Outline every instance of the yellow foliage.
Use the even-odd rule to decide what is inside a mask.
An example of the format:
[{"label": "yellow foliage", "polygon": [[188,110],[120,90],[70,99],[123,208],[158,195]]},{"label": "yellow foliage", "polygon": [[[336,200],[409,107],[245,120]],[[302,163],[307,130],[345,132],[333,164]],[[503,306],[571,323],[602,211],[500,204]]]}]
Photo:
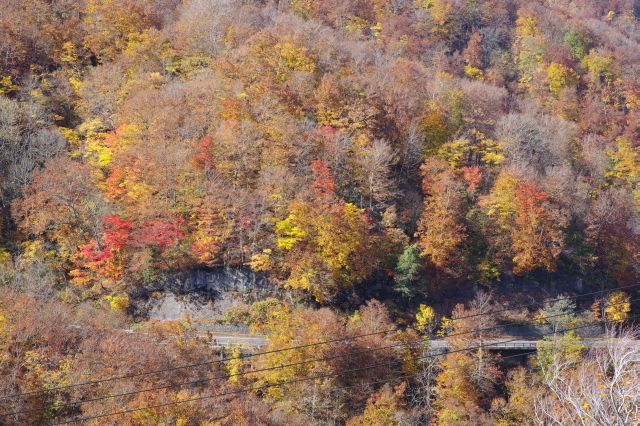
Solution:
[{"label": "yellow foliage", "polygon": [[352,32],[361,33],[363,29],[367,26],[367,21],[362,18],[354,15],[347,17],[346,22],[344,26],[345,29]]},{"label": "yellow foliage", "polygon": [[48,252],[41,240],[34,240],[22,243],[22,252],[20,258],[22,261],[29,262],[41,257],[45,256],[49,256],[56,252],[49,250]]},{"label": "yellow foliage", "polygon": [[549,89],[551,93],[555,96],[559,95],[561,90],[566,87],[574,83],[576,75],[574,71],[569,68],[565,67],[564,65],[553,62],[549,65],[547,72],[547,76],[549,83]]},{"label": "yellow foliage", "polygon": [[5,95],[11,92],[19,90],[18,86],[13,84],[12,77],[10,76],[1,76],[0,79],[0,96]]},{"label": "yellow foliage", "polygon": [[382,24],[379,22],[376,23],[376,24],[370,27],[371,32],[374,37],[378,38],[380,35],[382,31]]},{"label": "yellow foliage", "polygon": [[436,334],[441,337],[448,335],[453,329],[454,327],[454,322],[452,319],[445,316],[442,316],[440,322],[440,327]]},{"label": "yellow foliage", "polygon": [[505,161],[504,148],[500,143],[488,138],[482,137],[479,143],[479,149],[480,157],[483,163],[489,167],[493,167],[501,165]]},{"label": "yellow foliage", "polygon": [[94,117],[83,122],[78,128],[78,133],[85,135],[89,135],[93,133],[97,133],[105,130],[105,126],[101,119],[97,117]]},{"label": "yellow foliage", "polygon": [[313,0],[291,0],[291,4],[293,12],[299,15],[304,18],[309,18],[311,13],[313,4]]},{"label": "yellow foliage", "polygon": [[521,15],[516,21],[516,41],[514,45],[514,53],[517,60],[517,65],[521,74],[519,81],[523,87],[528,87],[544,58],[546,50],[546,43],[544,37],[539,34],[536,19],[532,16]]},{"label": "yellow foliage", "polygon": [[611,162],[610,170],[606,173],[608,177],[618,179],[627,184],[633,193],[637,208],[640,209],[640,150],[634,146],[632,142],[625,138],[621,137],[616,139],[616,147],[607,152]]},{"label": "yellow foliage", "polygon": [[453,13],[454,15],[453,5],[451,1],[447,0],[430,0],[428,9],[434,21],[437,25],[436,31],[440,31],[444,33],[448,33],[449,29],[448,30],[447,25],[452,18]]},{"label": "yellow foliage", "polygon": [[476,383],[473,379],[473,370],[474,360],[470,355],[462,353],[449,353],[442,362],[442,370],[436,378],[436,391],[438,396],[437,407],[438,425],[447,426],[466,424],[475,424],[473,417],[474,413],[481,412],[478,405],[479,393]]},{"label": "yellow foliage", "polygon": [[637,185],[640,180],[640,150],[633,145],[632,142],[625,138],[621,137],[616,139],[616,148],[607,152],[613,164],[609,173],[608,176],[620,179],[632,185]]},{"label": "yellow foliage", "polygon": [[484,79],[484,75],[482,70],[478,68],[474,67],[470,65],[465,65],[464,70],[465,73],[469,78],[478,80],[482,80]]},{"label": "yellow foliage", "polygon": [[421,304],[416,315],[416,328],[422,332],[429,331],[433,328],[435,321],[435,312],[433,308],[423,304]]},{"label": "yellow foliage", "polygon": [[355,138],[354,144],[360,148],[369,147],[371,146],[371,138],[367,135],[364,133],[358,133],[358,134]]},{"label": "yellow foliage", "polygon": [[431,105],[429,111],[422,120],[421,125],[427,144],[428,150],[432,151],[440,147],[444,143],[446,142],[453,132],[453,129],[446,116],[437,105]]},{"label": "yellow foliage", "polygon": [[617,291],[610,294],[607,298],[604,313],[607,320],[612,322],[619,323],[625,322],[629,318],[629,314],[631,310],[630,298],[629,295],[621,291]]},{"label": "yellow foliage", "polygon": [[10,263],[11,261],[11,255],[6,249],[2,248],[0,248],[0,266],[6,265]]},{"label": "yellow foliage", "polygon": [[438,156],[445,160],[453,170],[458,170],[466,164],[471,154],[471,143],[466,139],[456,139],[441,146],[438,152]]},{"label": "yellow foliage", "polygon": [[362,250],[368,249],[366,245],[369,226],[365,211],[349,203],[338,203],[334,205],[323,205],[317,206],[300,202],[291,204],[289,217],[276,223],[276,243],[283,256],[279,260],[281,268],[290,272],[285,284],[289,287],[311,291],[318,300],[324,299],[330,293],[340,286],[350,285],[355,281],[365,278],[371,270],[371,262],[366,262],[362,257]]},{"label": "yellow foliage", "polygon": [[239,374],[242,370],[244,365],[244,361],[241,357],[242,353],[241,349],[238,347],[232,347],[230,353],[229,360],[226,364],[226,368],[228,376],[228,381],[233,384],[236,384],[240,382],[240,378]]},{"label": "yellow foliage", "polygon": [[[346,266],[351,255],[357,250],[359,237],[358,233],[364,212],[365,211],[350,203],[345,203],[343,207],[343,223],[339,224],[328,223],[323,226],[319,226],[317,230],[317,244],[322,248],[321,253],[326,263],[332,268],[338,269]],[[340,238],[335,238],[341,232]]]},{"label": "yellow foliage", "polygon": [[[7,326],[6,319],[1,310],[0,312],[0,342],[6,338],[7,330],[6,331]],[[2,360],[1,356],[0,360]]]},{"label": "yellow foliage", "polygon": [[[296,340],[298,334],[303,328],[305,333],[312,334],[318,331],[319,325],[315,324],[311,325],[305,322],[303,315],[294,315],[287,306],[282,306],[273,310],[266,327],[269,332],[269,344],[267,349],[274,352],[268,353],[260,359],[265,366],[274,366],[294,364],[299,364],[291,367],[269,370],[257,373],[258,379],[257,384],[273,384],[307,376],[313,367],[313,363],[300,363],[306,358],[318,356],[310,350],[303,350],[277,352],[279,348],[292,346]],[[284,390],[280,387],[270,387],[265,390],[266,394],[272,398],[279,399],[284,398]]]},{"label": "yellow foliage", "polygon": [[517,208],[516,199],[515,195],[518,182],[515,177],[507,173],[502,173],[497,179],[491,193],[487,198],[482,201],[487,209],[487,215],[497,217],[499,225],[504,229],[509,228],[511,219],[515,215]]},{"label": "yellow foliage", "polygon": [[80,80],[74,77],[70,77],[68,81],[76,93],[80,93],[79,92],[82,87],[84,83]]},{"label": "yellow foliage", "polygon": [[211,57],[203,53],[196,53],[184,56],[175,56],[169,59],[167,65],[165,66],[165,70],[174,74],[183,75],[188,75],[200,70],[208,68],[212,61]]},{"label": "yellow foliage", "polygon": [[63,44],[62,49],[61,61],[67,63],[74,63],[78,61],[78,55],[75,47],[73,43],[68,41]]},{"label": "yellow foliage", "polygon": [[301,227],[296,225],[298,219],[295,210],[285,219],[276,223],[276,227],[275,228],[277,237],[277,245],[280,250],[291,250],[295,244],[305,238],[306,232]]},{"label": "yellow foliage", "polygon": [[274,45],[274,49],[279,56],[280,60],[275,69],[276,77],[282,81],[286,80],[288,71],[294,71],[315,72],[315,64],[312,58],[308,56],[306,48],[297,46],[290,42],[282,42]]},{"label": "yellow foliage", "polygon": [[109,304],[111,309],[118,311],[125,311],[129,306],[130,301],[128,295],[121,296],[117,296],[107,295],[103,297],[107,300]]},{"label": "yellow foliage", "polygon": [[115,145],[119,148],[123,146],[131,145],[138,142],[142,131],[142,127],[137,123],[133,122],[118,127],[115,140]]},{"label": "yellow foliage", "polygon": [[591,49],[588,55],[584,57],[582,62],[587,69],[592,79],[596,82],[602,80],[607,84],[610,84],[614,79],[614,60],[612,56],[598,54],[595,49]]},{"label": "yellow foliage", "polygon": [[106,133],[91,133],[87,138],[85,142],[86,146],[85,157],[93,166],[100,168],[105,168],[112,162],[113,153],[111,149],[105,145]]},{"label": "yellow foliage", "polygon": [[143,8],[135,7],[135,2],[129,8],[125,3],[115,4],[110,0],[88,0],[83,14],[83,22],[87,33],[84,39],[84,45],[100,57],[114,58],[118,52],[126,48],[130,39],[143,31],[149,22],[143,12]]},{"label": "yellow foliage", "polygon": [[394,392],[391,387],[387,384],[378,392],[370,397],[362,415],[352,418],[347,421],[347,426],[368,426],[372,425],[379,426],[393,426],[398,424],[397,419],[397,415],[402,402],[406,385],[404,383],[397,386]]},{"label": "yellow foliage", "polygon": [[134,201],[138,201],[148,199],[152,196],[154,190],[152,186],[144,182],[134,182],[130,183],[126,180],[125,184],[127,188],[127,196],[130,200]]},{"label": "yellow foliage", "polygon": [[533,16],[519,16],[516,21],[516,33],[518,37],[531,36],[531,37],[536,36],[538,32],[538,28],[536,20]]},{"label": "yellow foliage", "polygon": [[271,259],[271,255],[272,251],[271,249],[266,249],[261,253],[257,253],[252,256],[250,262],[250,266],[253,270],[258,271],[267,271],[273,269],[273,263]]},{"label": "yellow foliage", "polygon": [[362,133],[362,130],[369,130],[374,121],[378,111],[374,106],[368,103],[361,86],[351,81],[333,76],[325,77],[316,91],[316,116],[318,123],[325,124],[337,128],[342,128],[347,129],[355,133]]},{"label": "yellow foliage", "polygon": [[[68,385],[69,372],[73,364],[73,356],[69,355],[63,358],[55,365],[49,357],[44,353],[38,350],[31,350],[24,353],[23,367],[27,370],[32,377],[31,380],[40,384],[41,388],[44,390]],[[61,411],[65,400],[63,396],[59,394],[54,394],[47,401],[47,405],[43,407],[46,412],[53,414],[52,412]]]},{"label": "yellow foliage", "polygon": [[65,127],[59,127],[58,129],[68,142],[71,145],[75,147],[79,144],[80,140],[80,138],[78,134],[73,130]]}]

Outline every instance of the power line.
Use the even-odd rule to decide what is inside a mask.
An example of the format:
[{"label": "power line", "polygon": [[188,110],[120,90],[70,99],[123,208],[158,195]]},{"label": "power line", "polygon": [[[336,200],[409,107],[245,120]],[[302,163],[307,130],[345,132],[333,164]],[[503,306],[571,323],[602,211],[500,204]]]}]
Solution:
[{"label": "power line", "polygon": [[[78,401],[73,401],[61,404],[55,404],[51,407],[56,409],[61,408],[78,405],[85,403],[148,392],[159,390],[185,386],[203,384],[214,380],[240,376],[298,366],[316,362],[328,361],[340,358],[404,346],[409,347],[414,344],[424,343],[423,339],[417,339],[412,341],[402,342],[370,349],[339,354],[326,357],[314,358],[293,363],[269,367],[226,375],[222,375],[195,380],[159,386],[116,394],[106,395],[86,400]],[[447,335],[446,337],[454,337],[481,332],[488,331],[510,325],[517,325],[517,323],[510,323],[466,331]],[[29,413],[43,410],[41,407],[9,413],[1,413],[0,417],[4,417]],[[546,320],[557,317],[567,316],[566,312],[558,314],[546,316],[540,319]],[[628,302],[621,302],[608,305],[609,307],[621,305]],[[628,301],[631,302],[640,300],[640,298]]]},{"label": "power line", "polygon": [[[637,287],[640,287],[640,284],[629,286],[622,288],[603,290],[572,296],[563,297],[557,298],[543,298],[540,303],[556,302],[564,300],[571,300],[571,299],[589,296],[611,292],[624,290]],[[518,309],[517,305],[516,307],[507,308],[483,313],[474,314],[462,317],[454,318],[451,320],[454,321],[464,319],[477,317],[478,316],[501,313],[506,312],[512,311]],[[522,307],[522,303],[520,306]]]},{"label": "power line", "polygon": [[[388,363],[379,363],[357,368],[344,370],[337,373],[331,373],[291,380],[275,384],[268,384],[256,387],[252,387],[223,393],[191,398],[179,401],[173,401],[165,403],[148,406],[134,408],[111,413],[107,413],[51,424],[54,426],[71,423],[75,423],[134,412],[160,408],[167,406],[216,398],[238,394],[296,383],[306,381],[339,376],[349,372],[364,371],[383,366],[388,366]],[[511,339],[499,342],[493,342],[482,345],[451,351],[446,354],[431,354],[416,358],[417,360],[422,359],[435,358],[440,356],[493,346],[511,342],[519,340],[520,339]],[[541,336],[550,336],[560,332],[564,332],[571,331],[591,326],[591,324],[569,328],[552,333],[546,333]]]},{"label": "power line", "polygon": [[[49,393],[60,390],[89,385],[133,378],[198,367],[226,362],[233,360],[250,358],[265,355],[293,350],[303,349],[316,346],[350,340],[376,335],[392,333],[398,330],[394,328],[385,330],[368,333],[352,336],[348,336],[278,349],[247,354],[243,354],[233,357],[228,357],[217,360],[207,361],[162,369],[143,372],[127,375],[116,376],[50,388],[48,389],[1,396],[0,400],[36,394]],[[515,307],[469,315],[451,319],[454,321],[511,311],[527,306],[520,305]],[[606,293],[619,290],[621,289],[609,289],[561,298],[543,299],[543,302],[560,301]],[[625,289],[640,287],[640,284],[625,287]],[[409,326],[408,328],[415,329],[415,327]]]}]

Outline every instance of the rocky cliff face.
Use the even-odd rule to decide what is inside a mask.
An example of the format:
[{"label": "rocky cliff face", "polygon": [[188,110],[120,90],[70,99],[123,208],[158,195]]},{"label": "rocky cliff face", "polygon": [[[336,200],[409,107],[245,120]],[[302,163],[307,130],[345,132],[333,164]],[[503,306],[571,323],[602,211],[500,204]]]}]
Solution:
[{"label": "rocky cliff face", "polygon": [[132,301],[132,313],[134,317],[167,320],[180,319],[188,316],[193,319],[214,320],[221,317],[228,308],[245,305],[266,297],[278,295],[280,291],[275,283],[262,274],[256,273],[247,268],[237,267],[225,267],[213,269],[198,269],[168,275],[161,280],[146,285],[131,295]]},{"label": "rocky cliff face", "polygon": [[177,294],[188,294],[196,292],[216,294],[222,292],[234,291],[248,294],[253,293],[267,295],[271,294],[276,288],[273,282],[263,275],[254,272],[247,268],[237,267],[224,267],[213,269],[197,269],[175,274],[169,275],[162,280],[152,283],[144,288],[148,291],[170,291]]}]

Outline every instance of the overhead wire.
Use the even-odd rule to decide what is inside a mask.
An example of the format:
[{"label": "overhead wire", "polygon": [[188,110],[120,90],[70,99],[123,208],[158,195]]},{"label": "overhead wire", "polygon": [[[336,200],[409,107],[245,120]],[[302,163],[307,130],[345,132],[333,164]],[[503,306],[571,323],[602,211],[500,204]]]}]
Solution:
[{"label": "overhead wire", "polygon": [[[356,387],[360,387],[369,386],[377,384],[388,383],[393,380],[400,380],[411,377],[416,376],[420,374],[420,372],[413,373],[409,373],[401,375],[401,376],[378,380],[371,382],[372,381],[362,382],[357,384],[342,386],[338,386],[332,389],[337,390],[341,390],[350,389]],[[515,358],[519,358],[534,354],[537,352],[534,350],[506,356],[501,357],[498,361],[503,361],[507,359]],[[64,424],[77,423],[81,421],[89,421],[85,419],[78,419],[74,420],[65,421],[57,423],[52,423],[51,426],[55,426]],[[454,370],[463,368],[465,366],[453,366],[448,369]],[[313,380],[317,380],[314,377]],[[442,354],[438,356],[445,355]],[[243,391],[242,393],[247,393]]]},{"label": "overhead wire", "polygon": [[[279,387],[284,385],[331,377],[336,377],[348,373],[367,370],[390,365],[385,362],[352,369],[343,370],[336,373],[329,373],[297,379],[289,380],[279,383],[266,384],[237,390],[174,401],[158,404],[133,408],[110,413],[106,413],[54,423],[51,426],[73,423],[78,423],[101,418],[115,416],[145,410],[150,410],[164,407],[174,405],[233,395],[262,390],[274,387]],[[454,353],[457,353],[499,345],[516,341],[521,339],[518,338],[496,342],[492,342],[482,345],[455,350],[440,354],[431,354],[415,358],[416,360],[434,358]],[[578,326],[543,334],[542,336],[548,336],[593,326],[590,324],[586,325]]]},{"label": "overhead wire", "polygon": [[[233,360],[238,360],[287,351],[303,349],[316,346],[377,335],[391,333],[397,331],[397,328],[378,331],[309,343],[266,351],[257,352],[219,359],[155,370],[145,371],[138,373],[110,377],[61,386],[53,387],[47,389],[0,396],[0,400],[20,397],[30,395],[54,392],[60,390],[120,380],[129,379],[168,372],[227,362]],[[528,307],[520,305],[508,308],[492,311],[483,312],[460,317],[452,318],[451,321],[455,321],[506,312]],[[541,301],[544,303],[575,299],[588,296],[607,293],[620,290],[621,289],[609,289],[605,290],[558,298],[544,299]],[[640,284],[625,287],[625,289],[640,287]],[[407,328],[416,328],[411,326]]]},{"label": "overhead wire", "polygon": [[[134,378],[180,370],[199,367],[209,365],[219,364],[234,360],[239,360],[277,353],[308,348],[348,340],[352,340],[377,335],[391,333],[397,331],[397,328],[389,329],[332,339],[265,351],[257,352],[230,357],[225,357],[220,359],[190,364],[176,366],[163,369],[144,371],[137,373],[126,375],[115,376],[66,385],[53,387],[41,390],[18,393],[11,395],[0,396],[0,401],[7,399],[20,397],[30,395],[48,393],[71,388]],[[609,289],[560,298],[542,299],[544,303],[575,299],[582,297],[590,296],[607,293],[620,290],[621,289]],[[460,317],[452,318],[451,321],[455,321],[517,310],[526,306],[520,305],[520,306],[468,315]],[[635,285],[625,287],[625,289],[640,287],[640,283]],[[410,330],[416,327],[409,326]]]},{"label": "overhead wire", "polygon": [[[134,395],[141,393],[186,386],[203,384],[209,382],[220,379],[225,379],[287,368],[318,362],[328,361],[345,357],[364,354],[389,349],[400,347],[404,347],[409,348],[415,344],[425,343],[425,337],[414,340],[396,343],[379,347],[333,355],[324,357],[313,358],[293,363],[280,365],[225,375],[222,375],[184,382],[169,384],[115,394],[105,395],[89,399],[56,404],[50,407],[56,409],[102,400]],[[450,334],[445,336],[448,338],[494,330],[511,325],[519,325],[516,323],[497,325]],[[6,413],[0,413],[0,417],[5,417],[30,413],[43,410],[42,407]],[[547,320],[559,317],[567,316],[566,312],[557,314],[540,317],[539,320]],[[613,304],[606,305],[609,307],[626,304],[628,302],[620,302]],[[629,303],[640,299],[629,300]],[[593,324],[584,326],[593,326]]]}]

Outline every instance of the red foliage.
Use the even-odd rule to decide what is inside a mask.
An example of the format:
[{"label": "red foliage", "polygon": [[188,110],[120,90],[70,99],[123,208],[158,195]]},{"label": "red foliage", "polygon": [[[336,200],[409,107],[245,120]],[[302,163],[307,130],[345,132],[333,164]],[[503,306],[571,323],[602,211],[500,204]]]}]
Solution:
[{"label": "red foliage", "polygon": [[144,222],[140,228],[136,233],[133,243],[136,247],[147,247],[151,246],[159,248],[164,248],[177,245],[184,237],[184,231],[183,229],[184,221],[181,217],[176,219],[166,220],[157,219]]},{"label": "red foliage", "polygon": [[541,190],[534,184],[527,184],[519,184],[516,190],[516,198],[518,205],[522,211],[531,211],[540,208],[541,204],[549,199],[549,195],[545,192]]},{"label": "red foliage", "polygon": [[123,219],[118,215],[105,215],[102,220],[106,228],[102,237],[102,245],[95,240],[80,247],[81,252],[83,257],[92,262],[98,262],[107,260],[113,257],[119,251],[123,249],[127,246],[133,225],[131,221]]},{"label": "red foliage", "polygon": [[107,215],[103,217],[103,222],[107,228],[104,233],[103,242],[109,248],[119,250],[125,247],[129,238],[133,226],[132,222],[121,218],[119,215]]},{"label": "red foliage", "polygon": [[463,175],[464,180],[468,185],[470,192],[475,192],[483,177],[481,169],[477,166],[472,167],[465,167],[462,169]]},{"label": "red foliage", "polygon": [[337,135],[339,133],[339,129],[336,128],[328,125],[321,125],[317,130],[317,132],[323,136],[329,137],[333,137]]},{"label": "red foliage", "polygon": [[327,163],[321,160],[317,160],[311,163],[311,168],[315,176],[315,178],[310,185],[318,196],[332,196],[335,192],[335,182],[334,177]]},{"label": "red foliage", "polygon": [[213,143],[213,137],[210,135],[206,135],[200,140],[197,153],[194,159],[194,162],[197,167],[204,169],[210,169],[214,168],[214,161],[210,151]]},{"label": "red foliage", "polygon": [[109,146],[113,145],[117,138],[117,134],[120,127],[113,130],[107,132],[107,134],[104,140],[104,145]]},{"label": "red foliage", "polygon": [[110,257],[110,253],[107,253],[104,249],[100,248],[96,241],[94,240],[89,243],[80,246],[80,252],[82,256],[87,260],[91,262],[101,262],[106,260]]}]

